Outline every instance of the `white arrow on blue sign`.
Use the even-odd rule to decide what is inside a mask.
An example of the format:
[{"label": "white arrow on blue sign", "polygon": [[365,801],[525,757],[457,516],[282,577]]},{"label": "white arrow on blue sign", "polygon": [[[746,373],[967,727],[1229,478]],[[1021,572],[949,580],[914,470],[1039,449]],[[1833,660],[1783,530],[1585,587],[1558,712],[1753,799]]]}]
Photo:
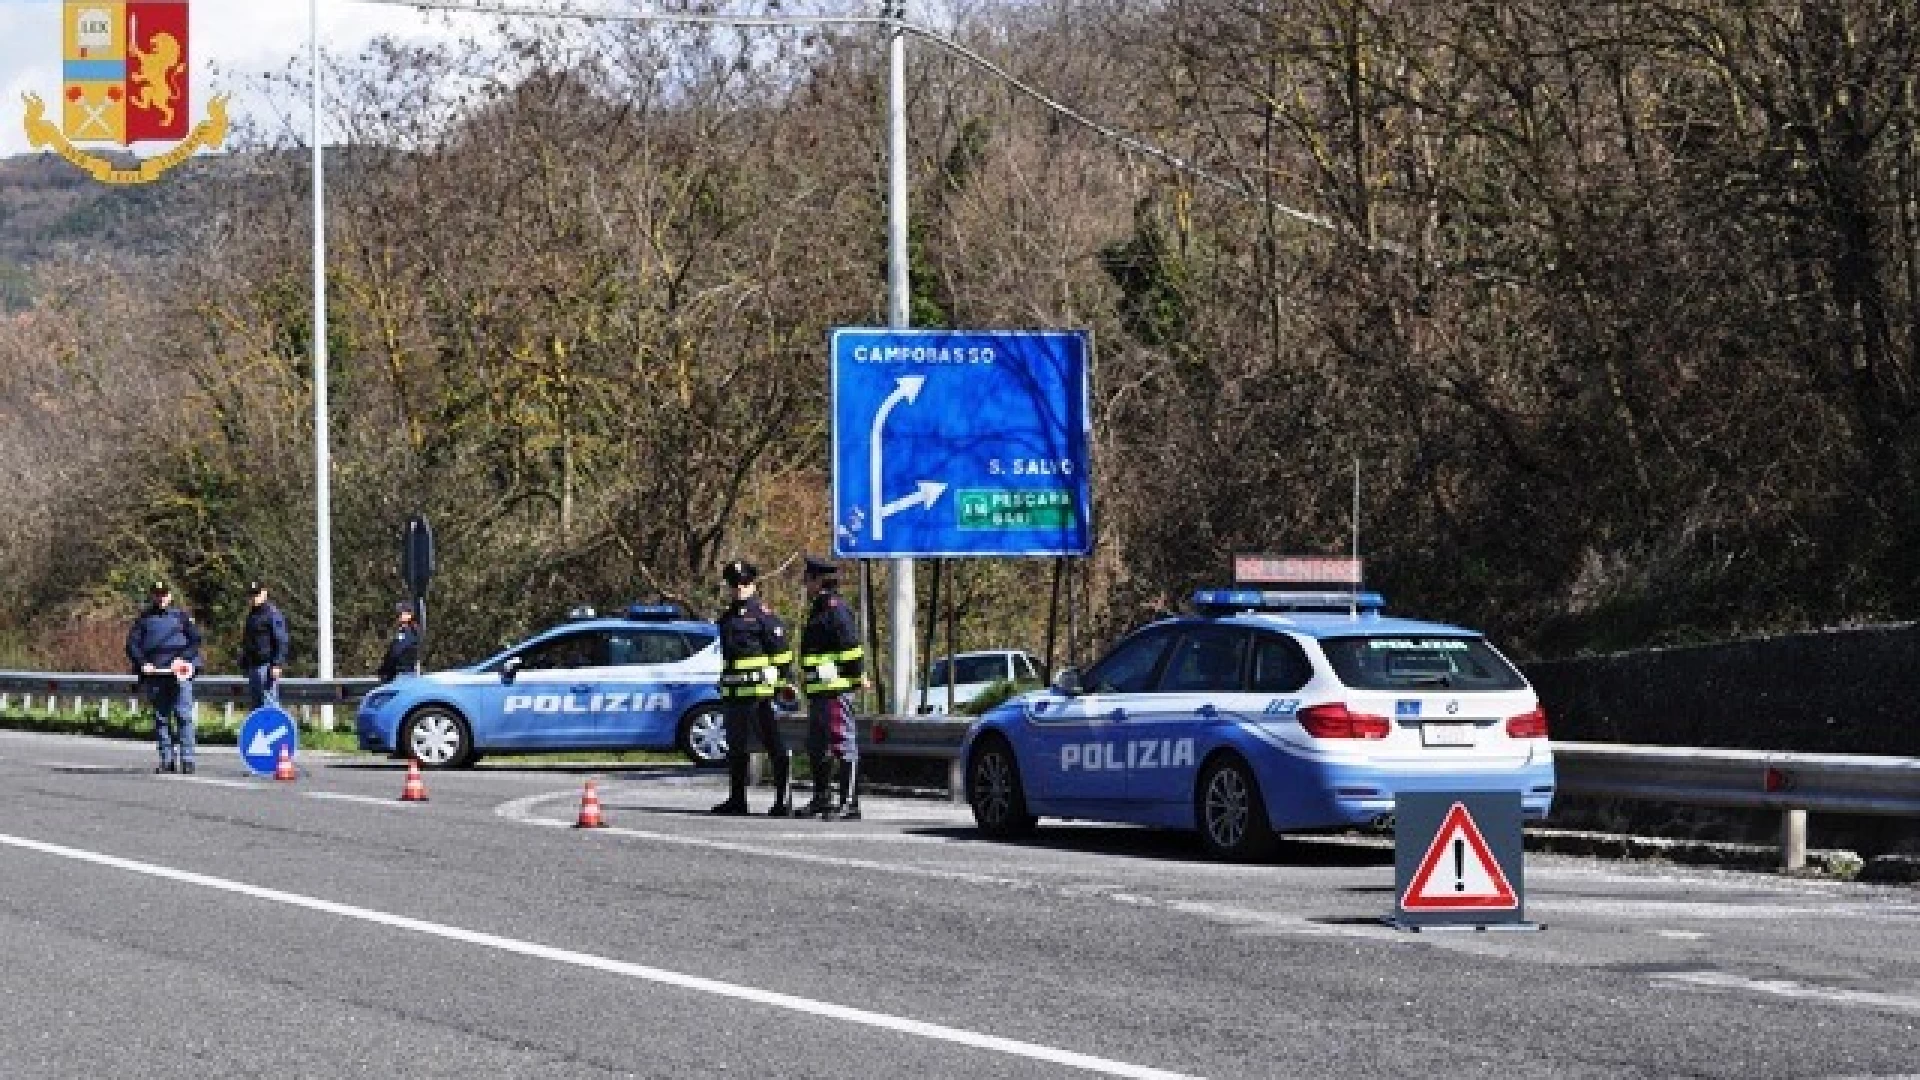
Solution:
[{"label": "white arrow on blue sign", "polygon": [[834,552],[840,558],[1086,555],[1091,547],[1091,487],[1089,469],[1089,337],[1085,331],[960,331],[839,328],[832,333]]},{"label": "white arrow on blue sign", "polygon": [[239,731],[238,746],[243,762],[252,773],[264,776],[274,774],[281,746],[285,747],[290,759],[297,759],[297,725],[289,714],[274,706],[264,706],[252,711],[244,720]]}]

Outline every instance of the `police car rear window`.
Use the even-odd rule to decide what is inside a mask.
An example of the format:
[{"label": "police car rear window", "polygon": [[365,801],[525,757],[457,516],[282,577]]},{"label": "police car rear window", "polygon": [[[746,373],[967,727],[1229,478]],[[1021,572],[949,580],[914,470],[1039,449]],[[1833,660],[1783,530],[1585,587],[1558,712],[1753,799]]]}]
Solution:
[{"label": "police car rear window", "polygon": [[1501,691],[1521,689],[1526,685],[1521,675],[1480,638],[1411,635],[1407,636],[1360,636],[1322,639],[1320,643],[1341,682],[1350,688],[1381,690],[1449,689],[1460,691]]}]

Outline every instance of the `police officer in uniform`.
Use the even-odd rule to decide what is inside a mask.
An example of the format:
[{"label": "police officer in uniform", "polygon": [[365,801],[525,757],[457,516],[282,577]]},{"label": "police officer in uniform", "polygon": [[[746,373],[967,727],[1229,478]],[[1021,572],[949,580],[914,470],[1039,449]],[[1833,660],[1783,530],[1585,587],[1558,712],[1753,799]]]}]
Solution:
[{"label": "police officer in uniform", "polygon": [[201,634],[188,611],[170,605],[171,591],[164,581],[154,581],[150,589],[150,601],[130,627],[126,642],[126,655],[153,712],[159,760],[156,773],[183,772],[191,775],[195,770],[195,727],[191,679],[200,667]]},{"label": "police officer in uniform", "polygon": [[381,682],[392,682],[401,675],[412,675],[417,673],[420,641],[412,606],[408,604],[400,604],[396,606],[397,624],[377,673]]},{"label": "police officer in uniform", "polygon": [[278,686],[286,663],[289,647],[289,636],[284,616],[269,599],[266,584],[256,580],[249,585],[250,606],[242,634],[242,665],[248,681],[249,707],[254,710],[269,704],[278,706]]},{"label": "police officer in uniform", "polygon": [[725,564],[722,575],[734,598],[718,621],[724,668],[719,683],[728,742],[729,798],[712,808],[714,814],[743,815],[749,812],[746,794],[751,748],[755,739],[770,757],[777,799],[769,811],[770,816],[789,817],[792,813],[788,798],[791,759],[778,726],[773,703],[782,680],[782,670],[794,659],[784,624],[757,597],[757,567],[736,559]]},{"label": "police officer in uniform", "polygon": [[[848,604],[839,595],[838,567],[834,563],[809,557],[805,563],[805,580],[811,603],[800,641],[800,665],[809,718],[806,747],[814,783],[812,800],[798,812],[802,817],[860,819],[857,778],[858,752],[855,724],[850,700],[852,690],[864,683],[864,653],[856,621]],[[836,808],[829,793],[837,774],[840,802]]]}]

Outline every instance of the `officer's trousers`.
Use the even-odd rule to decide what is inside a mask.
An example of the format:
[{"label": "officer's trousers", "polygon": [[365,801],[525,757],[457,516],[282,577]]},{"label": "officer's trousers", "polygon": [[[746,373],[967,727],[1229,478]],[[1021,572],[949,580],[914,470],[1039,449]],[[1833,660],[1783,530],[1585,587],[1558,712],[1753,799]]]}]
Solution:
[{"label": "officer's trousers", "polygon": [[743,797],[751,754],[756,746],[768,753],[780,803],[786,800],[790,766],[789,752],[779,728],[775,709],[771,697],[723,697],[723,714],[728,743],[730,786],[734,797]]},{"label": "officer's trousers", "polygon": [[175,760],[182,765],[194,763],[196,746],[192,686],[191,681],[182,681],[170,674],[142,679],[142,688],[153,713],[156,740],[160,762],[163,766]]},{"label": "officer's trousers", "polygon": [[271,665],[249,665],[247,669],[249,709],[257,709],[267,705],[279,708],[278,693],[279,686],[277,680],[273,679]]},{"label": "officer's trousers", "polygon": [[842,692],[808,697],[808,730],[806,746],[814,788],[814,805],[826,804],[828,784],[838,775],[841,785],[841,802],[847,802],[859,754],[851,696]]}]

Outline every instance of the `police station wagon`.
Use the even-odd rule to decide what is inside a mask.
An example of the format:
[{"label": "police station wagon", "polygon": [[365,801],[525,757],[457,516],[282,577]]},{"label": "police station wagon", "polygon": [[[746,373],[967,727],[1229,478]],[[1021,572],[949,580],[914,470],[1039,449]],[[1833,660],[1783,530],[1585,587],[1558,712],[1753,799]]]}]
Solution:
[{"label": "police station wagon", "polygon": [[1510,791],[1520,794],[1525,818],[1543,818],[1551,806],[1555,780],[1545,715],[1526,679],[1480,634],[1456,626],[1384,616],[1379,594],[1282,592],[1238,589],[1197,592],[1195,616],[1163,620],[1134,631],[1085,673],[1064,670],[1051,688],[1010,701],[975,722],[963,748],[967,796],[978,826],[991,836],[1029,832],[1039,817],[1097,820],[1196,830],[1210,854],[1229,859],[1255,858],[1272,848],[1278,832],[1390,826],[1397,793],[1420,791]]},{"label": "police station wagon", "polygon": [[716,686],[722,663],[714,624],[687,620],[672,606],[635,606],[619,617],[586,617],[562,624],[471,667],[400,679],[373,690],[360,703],[356,726],[361,749],[414,758],[427,767],[470,766],[482,753],[578,750],[680,750],[699,765],[723,762],[727,748]]}]

